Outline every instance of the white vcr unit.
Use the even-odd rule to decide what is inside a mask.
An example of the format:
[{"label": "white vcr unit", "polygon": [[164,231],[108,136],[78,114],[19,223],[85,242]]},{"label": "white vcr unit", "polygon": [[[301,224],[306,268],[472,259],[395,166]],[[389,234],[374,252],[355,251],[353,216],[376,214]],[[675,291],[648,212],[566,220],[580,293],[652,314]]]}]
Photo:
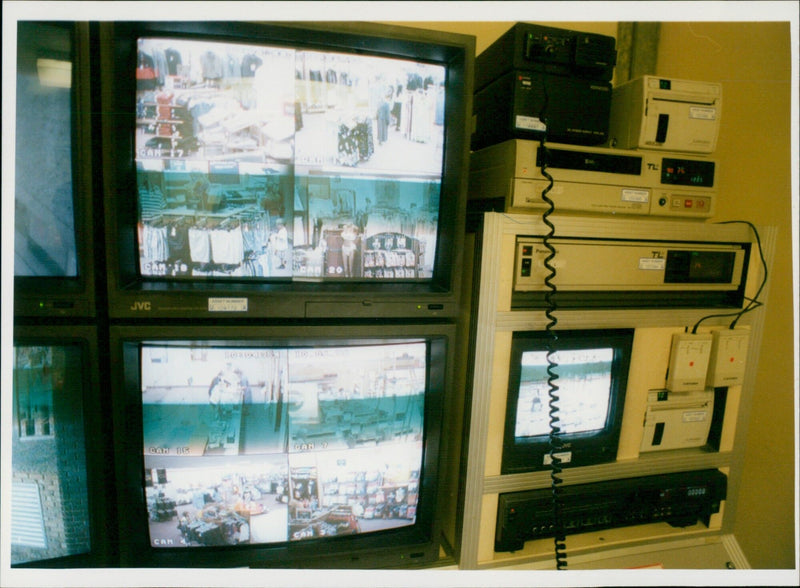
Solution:
[{"label": "white vcr unit", "polygon": [[675,153],[629,150],[550,143],[543,145],[537,141],[514,139],[474,152],[471,157],[469,191],[470,200],[500,201],[493,209],[519,213],[544,211],[550,206],[543,197],[545,190],[556,211],[570,213],[587,213],[666,217],[689,220],[696,219],[704,220],[714,215],[717,195],[715,183],[717,162],[712,159]]}]

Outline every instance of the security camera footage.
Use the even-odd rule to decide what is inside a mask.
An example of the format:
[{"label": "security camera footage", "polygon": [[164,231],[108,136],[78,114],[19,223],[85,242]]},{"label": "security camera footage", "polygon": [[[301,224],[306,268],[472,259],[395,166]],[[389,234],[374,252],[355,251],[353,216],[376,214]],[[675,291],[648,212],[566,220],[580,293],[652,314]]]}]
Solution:
[{"label": "security camera footage", "polygon": [[10,549],[12,565],[88,553],[91,547],[86,454],[83,413],[83,368],[86,358],[80,345],[65,344],[61,345],[23,345],[14,347],[13,380],[13,412],[11,444]]},{"label": "security camera footage", "polygon": [[259,45],[231,44],[200,40],[143,38],[138,41],[135,142],[138,192],[139,268],[141,275],[169,279],[420,281],[432,278],[436,252],[444,149],[445,67],[412,61]]},{"label": "security camera footage", "polygon": [[[553,381],[558,387],[558,425],[563,433],[579,433],[600,430],[606,426],[609,408],[613,352],[611,348],[596,349],[560,350],[553,354],[552,359],[555,364],[553,371],[559,376]],[[550,398],[547,368],[547,351],[527,351],[522,354],[520,386],[516,416],[515,437],[547,436],[550,431]]]},{"label": "security camera footage", "polygon": [[414,342],[377,345],[303,348],[143,346],[141,350],[145,485],[151,543],[154,547],[186,547],[276,543],[372,532],[415,524],[422,462],[427,343]]}]

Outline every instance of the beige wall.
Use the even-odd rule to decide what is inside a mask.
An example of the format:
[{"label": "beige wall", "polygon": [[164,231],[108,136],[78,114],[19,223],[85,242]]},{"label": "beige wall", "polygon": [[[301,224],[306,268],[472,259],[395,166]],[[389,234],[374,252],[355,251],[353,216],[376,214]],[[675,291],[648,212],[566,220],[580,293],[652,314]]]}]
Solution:
[{"label": "beige wall", "polygon": [[771,272],[764,338],[748,434],[735,529],[736,537],[753,568],[793,568],[795,561],[794,528],[794,419],[797,413],[793,396],[793,351],[791,242],[790,173],[790,39],[788,23],[662,23],[656,75],[721,82],[723,86],[723,112],[716,156],[720,162],[719,203],[715,220],[747,219],[754,223],[778,226],[777,255]]},{"label": "beige wall", "polygon": [[[745,219],[754,223],[779,227],[778,252],[771,275],[764,338],[747,443],[735,535],[753,568],[793,568],[795,564],[794,527],[795,514],[794,463],[794,437],[793,350],[790,181],[790,39],[788,23],[762,22],[694,23],[662,22],[656,75],[723,83],[723,111],[718,148],[714,156],[719,162],[719,202],[715,221]],[[475,35],[478,54],[514,23],[510,22],[412,22],[411,26]],[[543,24],[616,36],[616,22],[558,23]]]}]

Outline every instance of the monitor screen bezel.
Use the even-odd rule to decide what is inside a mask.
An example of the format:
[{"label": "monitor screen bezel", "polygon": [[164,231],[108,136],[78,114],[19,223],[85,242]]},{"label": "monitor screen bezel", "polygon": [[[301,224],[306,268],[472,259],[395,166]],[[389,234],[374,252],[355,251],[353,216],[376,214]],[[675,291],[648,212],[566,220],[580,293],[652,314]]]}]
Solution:
[{"label": "monitor screen bezel", "polygon": [[[317,318],[346,317],[441,317],[457,315],[460,289],[469,148],[468,128],[471,112],[474,41],[472,36],[370,23],[121,22],[100,24],[103,115],[102,129],[105,155],[104,169],[108,297],[111,317],[220,317],[212,302],[219,298],[236,299],[238,304],[225,309],[224,317]],[[315,282],[276,280],[262,281],[176,281],[139,275],[136,236],[137,221],[133,132],[135,121],[135,81],[133,77],[137,39],[144,36],[169,36],[201,40],[274,44],[378,56],[412,59],[446,66],[448,100],[445,105],[445,133],[438,236],[433,276],[430,280],[392,281],[370,280]]]},{"label": "monitor screen bezel", "polygon": [[65,29],[71,37],[72,47],[72,116],[71,127],[72,155],[71,166],[77,272],[76,276],[14,276],[14,315],[36,317],[96,317],[95,203],[94,198],[96,179],[94,175],[96,150],[93,129],[91,42],[89,23],[45,21],[49,25]]},{"label": "monitor screen bezel", "polygon": [[74,345],[80,348],[82,356],[82,414],[85,445],[89,518],[90,545],[89,552],[61,557],[17,564],[11,567],[20,568],[54,568],[107,567],[116,564],[115,546],[117,539],[115,504],[112,498],[115,489],[113,461],[111,422],[102,416],[109,414],[111,409],[109,397],[101,393],[105,386],[105,378],[97,367],[102,361],[98,340],[97,328],[91,325],[30,325],[23,322],[14,325],[14,346],[40,345],[45,346]]},{"label": "monitor screen bezel", "polygon": [[[439,558],[440,522],[437,507],[441,499],[442,485],[439,472],[444,467],[440,453],[444,402],[452,377],[455,329],[452,325],[417,325],[399,324],[376,329],[373,325],[327,325],[249,327],[227,325],[190,327],[112,326],[110,336],[112,359],[112,393],[120,528],[127,529],[120,537],[120,565],[132,567],[233,567],[399,568],[433,562]],[[140,347],[144,344],[253,347],[274,345],[305,346],[310,344],[349,345],[428,340],[428,366],[423,447],[423,463],[415,524],[378,532],[337,537],[331,542],[320,539],[273,544],[216,547],[168,548],[151,546],[144,483],[144,459],[142,429],[142,397],[140,381]]]},{"label": "monitor screen bezel", "polygon": [[[550,452],[550,434],[527,437],[515,437],[518,404],[520,400],[521,360],[526,351],[547,351],[550,343],[555,351],[607,348],[613,349],[609,403],[605,425],[602,429],[583,432],[567,433],[561,432],[558,436],[569,456],[563,460],[562,467],[578,467],[615,461],[622,422],[634,333],[634,329],[599,329],[593,330],[541,331],[515,331],[512,336],[501,470],[502,475],[545,470],[551,468],[546,462]],[[550,407],[546,404],[542,409],[549,411]]]}]

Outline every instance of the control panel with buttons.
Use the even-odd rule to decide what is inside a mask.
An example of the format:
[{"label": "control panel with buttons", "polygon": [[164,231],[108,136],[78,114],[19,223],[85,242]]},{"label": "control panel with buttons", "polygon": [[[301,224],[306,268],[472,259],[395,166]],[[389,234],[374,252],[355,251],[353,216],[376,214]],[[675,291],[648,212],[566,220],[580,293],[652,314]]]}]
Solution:
[{"label": "control panel with buttons", "polygon": [[[708,526],[712,514],[719,512],[721,501],[726,498],[727,478],[720,470],[709,469],[582,484],[562,487],[559,492],[563,529],[571,534],[650,523],[663,522],[679,527],[695,524],[699,521]],[[553,536],[555,525],[552,505],[553,495],[550,487],[525,491],[499,494],[495,546],[495,552],[516,551],[523,548],[525,541]]]}]

